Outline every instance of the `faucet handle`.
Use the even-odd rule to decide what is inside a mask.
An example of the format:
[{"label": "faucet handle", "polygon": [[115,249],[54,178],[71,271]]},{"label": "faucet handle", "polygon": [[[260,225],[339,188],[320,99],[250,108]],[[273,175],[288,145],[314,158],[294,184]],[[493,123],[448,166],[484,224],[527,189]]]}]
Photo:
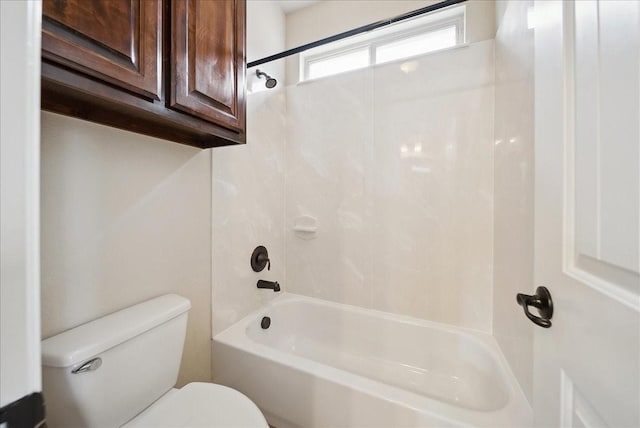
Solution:
[{"label": "faucet handle", "polygon": [[264,263],[266,260],[267,266],[267,270],[270,271],[270,259],[264,254],[260,254],[258,257],[258,262],[260,263]]},{"label": "faucet handle", "polygon": [[268,271],[270,269],[270,261],[267,249],[263,246],[257,246],[254,250],[251,256],[251,266],[254,272],[258,272],[263,271],[266,265]]}]

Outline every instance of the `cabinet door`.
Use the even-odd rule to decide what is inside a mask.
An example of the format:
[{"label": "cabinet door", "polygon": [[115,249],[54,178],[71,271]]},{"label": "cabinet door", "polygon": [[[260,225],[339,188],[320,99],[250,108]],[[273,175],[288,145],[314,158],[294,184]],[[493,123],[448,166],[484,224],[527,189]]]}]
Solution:
[{"label": "cabinet door", "polygon": [[42,44],[43,58],[50,60],[127,90],[155,99],[160,99],[161,92],[162,40],[162,0],[43,0],[43,21]]},{"label": "cabinet door", "polygon": [[243,133],[245,128],[245,0],[173,0],[172,5],[172,14],[171,95],[170,104],[172,108],[180,110],[238,132]]}]

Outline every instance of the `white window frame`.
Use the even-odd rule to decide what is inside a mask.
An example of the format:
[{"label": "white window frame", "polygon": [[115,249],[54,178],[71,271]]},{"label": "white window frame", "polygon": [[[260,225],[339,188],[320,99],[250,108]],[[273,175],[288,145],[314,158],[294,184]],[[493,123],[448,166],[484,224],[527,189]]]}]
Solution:
[{"label": "white window frame", "polygon": [[[350,52],[360,50],[367,47],[369,51],[369,62],[367,66],[359,68],[360,69],[377,65],[376,51],[378,47],[420,35],[438,31],[452,26],[456,28],[456,46],[464,44],[466,35],[466,10],[465,5],[423,16],[408,21],[414,25],[406,30],[405,22],[351,38],[349,42],[339,41],[310,50],[300,55],[300,71],[301,81],[313,80],[343,73],[341,72],[316,78],[309,78],[310,65],[315,62],[327,60],[333,57],[341,56]],[[439,50],[419,54],[382,63],[386,64],[401,61],[417,56],[426,55]],[[416,26],[415,22],[425,21]],[[442,18],[437,16],[445,14]],[[346,72],[355,70],[347,70]]]}]

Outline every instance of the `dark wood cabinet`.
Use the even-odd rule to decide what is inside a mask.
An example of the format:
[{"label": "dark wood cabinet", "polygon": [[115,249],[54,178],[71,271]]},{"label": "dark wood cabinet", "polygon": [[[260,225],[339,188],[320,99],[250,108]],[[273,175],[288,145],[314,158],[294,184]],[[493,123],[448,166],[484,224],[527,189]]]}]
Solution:
[{"label": "dark wood cabinet", "polygon": [[203,148],[245,142],[245,106],[246,100],[245,77],[245,0],[43,0],[42,56],[42,109],[128,130]]},{"label": "dark wood cabinet", "polygon": [[91,0],[48,0],[43,2],[43,28],[42,35],[43,57],[78,71],[113,84],[124,89],[160,100],[162,56],[161,46],[162,36],[162,4],[160,0],[121,0],[117,1]]},{"label": "dark wood cabinet", "polygon": [[243,22],[245,3],[237,0],[207,1],[188,0],[173,2],[172,19],[171,94],[171,106],[175,108],[232,129],[239,130],[244,128],[245,114],[244,92],[245,72],[242,60],[245,56],[245,35]]}]

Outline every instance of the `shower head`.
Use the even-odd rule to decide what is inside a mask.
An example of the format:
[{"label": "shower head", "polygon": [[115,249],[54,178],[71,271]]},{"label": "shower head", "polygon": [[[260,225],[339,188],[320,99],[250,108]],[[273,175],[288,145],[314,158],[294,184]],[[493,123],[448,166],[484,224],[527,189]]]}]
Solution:
[{"label": "shower head", "polygon": [[258,78],[260,78],[264,77],[266,79],[265,86],[269,89],[274,88],[277,84],[277,80],[274,78],[263,72],[257,69],[256,74]]}]

